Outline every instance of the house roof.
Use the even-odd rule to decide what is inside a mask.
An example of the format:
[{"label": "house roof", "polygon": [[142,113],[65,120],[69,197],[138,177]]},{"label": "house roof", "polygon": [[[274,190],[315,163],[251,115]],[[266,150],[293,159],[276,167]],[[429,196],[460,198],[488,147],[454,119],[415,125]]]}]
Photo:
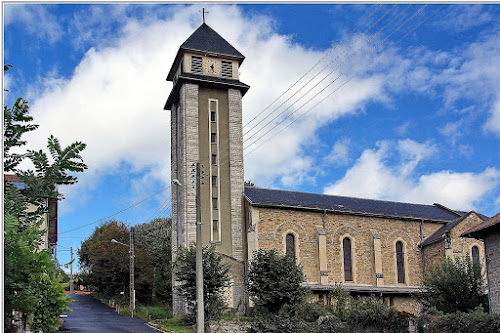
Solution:
[{"label": "house roof", "polygon": [[4,180],[7,181],[12,184],[19,189],[23,189],[25,188],[25,184],[24,183],[17,175],[13,174],[4,174]]},{"label": "house roof", "polygon": [[244,194],[249,203],[254,206],[296,209],[330,211],[343,214],[348,214],[381,217],[411,220],[423,220],[432,222],[445,223],[451,222],[464,216],[465,212],[454,211],[439,204],[429,205],[397,202],[329,195],[271,189],[266,189],[254,187],[246,187]]},{"label": "house roof", "polygon": [[480,236],[495,227],[500,227],[500,213],[496,215],[477,225],[468,230],[461,235],[461,236],[470,237],[482,237]]},{"label": "house roof", "polygon": [[182,56],[186,51],[207,53],[228,58],[236,59],[241,64],[245,58],[245,57],[228,42],[214,30],[205,23],[204,23],[199,27],[193,33],[180,47],[167,77],[167,81],[172,81],[176,70],[180,62]]},{"label": "house roof", "polygon": [[444,235],[466,218],[470,213],[459,218],[444,225],[422,241],[419,245],[422,246],[426,246],[431,244],[442,239]]}]

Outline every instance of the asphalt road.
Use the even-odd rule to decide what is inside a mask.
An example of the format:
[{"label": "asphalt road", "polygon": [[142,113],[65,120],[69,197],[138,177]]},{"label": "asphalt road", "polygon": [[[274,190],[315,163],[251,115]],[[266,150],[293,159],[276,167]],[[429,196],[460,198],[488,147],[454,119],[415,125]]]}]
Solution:
[{"label": "asphalt road", "polygon": [[114,309],[109,307],[94,299],[91,295],[81,294],[73,294],[69,296],[75,301],[70,306],[74,312],[65,312],[66,318],[63,315],[64,325],[60,332],[65,332],[112,333],[128,332],[139,333],[150,333],[154,332],[158,333],[158,331],[145,325],[146,321],[141,319],[128,317],[117,314]]}]

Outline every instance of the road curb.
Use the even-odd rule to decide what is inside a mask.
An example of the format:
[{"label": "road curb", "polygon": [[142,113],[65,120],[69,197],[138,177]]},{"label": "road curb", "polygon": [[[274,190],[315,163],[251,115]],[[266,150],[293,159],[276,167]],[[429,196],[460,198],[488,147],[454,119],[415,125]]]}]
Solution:
[{"label": "road curb", "polygon": [[157,325],[152,322],[149,322],[145,323],[145,325],[150,327],[160,332],[167,333],[174,333],[171,331],[167,331],[160,329]]}]

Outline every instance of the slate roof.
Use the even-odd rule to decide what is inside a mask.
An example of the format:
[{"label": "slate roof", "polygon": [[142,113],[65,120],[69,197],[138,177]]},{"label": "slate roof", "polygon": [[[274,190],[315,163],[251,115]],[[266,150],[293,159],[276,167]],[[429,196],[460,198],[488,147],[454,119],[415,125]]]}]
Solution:
[{"label": "slate roof", "polygon": [[237,58],[241,58],[243,62],[244,56],[214,30],[205,23],[204,23],[181,45],[180,49],[184,49],[202,51],[206,52],[232,56]]},{"label": "slate roof", "polygon": [[496,215],[477,225],[463,233],[461,236],[472,237],[476,237],[474,236],[480,237],[485,233],[486,233],[495,227],[500,227],[500,213]]},{"label": "slate roof", "polygon": [[205,23],[203,23],[180,47],[167,77],[167,81],[172,81],[176,70],[179,64],[183,54],[187,51],[193,51],[206,53],[210,53],[230,58],[234,58],[238,60],[241,65],[245,57],[228,42],[214,30]]},{"label": "slate roof", "polygon": [[271,189],[266,189],[254,187],[246,187],[244,193],[246,198],[252,206],[284,208],[311,210],[325,210],[343,214],[348,214],[414,220],[421,220],[442,223],[448,223],[464,216],[464,212],[457,212],[438,204],[430,205],[416,204],[368,199],[300,192]]},{"label": "slate roof", "polygon": [[442,239],[445,234],[462,221],[468,216],[468,214],[461,217],[444,225],[439,229],[429,236],[423,241],[418,245],[422,246],[426,246],[431,244]]}]

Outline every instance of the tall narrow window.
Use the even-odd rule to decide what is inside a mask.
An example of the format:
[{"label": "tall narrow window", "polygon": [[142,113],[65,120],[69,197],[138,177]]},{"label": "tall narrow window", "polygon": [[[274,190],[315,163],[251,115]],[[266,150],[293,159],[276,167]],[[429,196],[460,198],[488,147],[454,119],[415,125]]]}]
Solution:
[{"label": "tall narrow window", "polygon": [[397,243],[396,241],[396,253],[397,273],[397,279],[398,283],[405,283],[405,273],[404,252],[404,247],[402,242],[398,241]]},{"label": "tall narrow window", "polygon": [[211,122],[216,122],[216,113],[215,111],[211,111],[211,115],[210,116]]},{"label": "tall narrow window", "polygon": [[212,205],[213,209],[218,209],[218,199],[214,197],[212,199]]},{"label": "tall narrow window", "polygon": [[472,259],[473,263],[479,263],[480,258],[479,257],[479,248],[477,246],[473,246],[471,251]]},{"label": "tall narrow window", "polygon": [[353,281],[352,259],[352,248],[351,239],[347,237],[343,239],[343,253],[344,259],[343,257],[344,265],[344,280],[347,281]]},{"label": "tall narrow window", "polygon": [[290,233],[286,235],[286,254],[288,254],[290,256],[294,257],[296,256],[295,241],[295,236],[292,234]]},{"label": "tall narrow window", "polygon": [[212,186],[214,187],[218,187],[217,182],[217,177],[218,176],[214,175],[212,177]]},{"label": "tall narrow window", "polygon": [[220,242],[220,229],[219,220],[213,220],[212,223],[212,241],[216,242]]},{"label": "tall narrow window", "polygon": [[214,144],[218,141],[216,141],[217,139],[217,134],[215,133],[211,133],[211,143]]},{"label": "tall narrow window", "polygon": [[216,154],[212,154],[211,157],[211,161],[212,165],[217,165],[217,156]]}]

